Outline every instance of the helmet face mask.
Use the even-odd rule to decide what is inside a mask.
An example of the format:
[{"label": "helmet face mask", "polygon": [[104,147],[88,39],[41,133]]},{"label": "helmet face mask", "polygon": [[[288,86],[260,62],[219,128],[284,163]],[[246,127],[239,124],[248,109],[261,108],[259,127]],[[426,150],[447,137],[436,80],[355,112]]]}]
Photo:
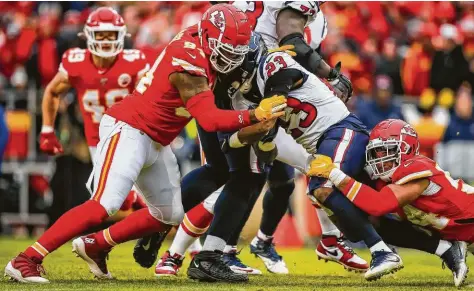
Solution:
[{"label": "helmet face mask", "polygon": [[366,160],[367,166],[370,170],[370,174],[373,179],[380,178],[388,183],[396,169],[405,161],[417,155],[418,155],[419,143],[416,131],[412,127],[402,120],[392,120],[381,121],[372,131],[369,141],[366,148]]},{"label": "helmet face mask", "polygon": [[250,47],[243,45],[239,45],[234,48],[232,45],[220,42],[216,39],[211,38],[209,41],[209,47],[212,52],[209,59],[212,65],[217,72],[224,74],[228,73],[235,69],[242,64],[247,53]]},{"label": "helmet face mask", "polygon": [[[100,8],[93,12],[92,12],[88,19],[84,28],[84,33],[86,37],[88,50],[93,54],[99,57],[108,58],[118,55],[124,49],[124,41],[126,34],[126,27],[122,18],[116,11],[110,8]],[[115,39],[111,39],[111,35],[115,34]]]}]

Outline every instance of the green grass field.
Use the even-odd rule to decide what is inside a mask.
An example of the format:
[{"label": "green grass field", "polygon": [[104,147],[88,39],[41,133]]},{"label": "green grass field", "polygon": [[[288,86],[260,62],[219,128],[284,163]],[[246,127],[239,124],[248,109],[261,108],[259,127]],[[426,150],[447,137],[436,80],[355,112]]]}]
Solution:
[{"label": "green grass field", "polygon": [[[0,290],[141,290],[280,290],[363,290],[450,290],[454,289],[450,272],[441,268],[441,261],[436,257],[412,251],[402,250],[401,253],[406,267],[394,275],[389,276],[373,283],[366,282],[360,274],[350,273],[337,264],[318,261],[313,249],[293,250],[281,250],[292,275],[280,276],[270,274],[264,271],[264,275],[251,277],[248,284],[215,284],[195,282],[187,278],[185,267],[177,278],[154,278],[153,269],[144,270],[133,261],[132,254],[133,243],[128,243],[117,247],[111,252],[108,263],[109,269],[116,279],[111,281],[96,281],[89,272],[86,264],[72,254],[70,244],[65,245],[46,259],[44,265],[47,272],[47,277],[53,283],[45,285],[27,285],[11,282],[6,279],[0,280]],[[11,258],[34,242],[30,240],[16,240],[8,238],[0,238],[0,264],[3,268]],[[241,257],[246,263],[264,270],[263,263],[249,254],[249,250],[247,246],[242,251]],[[358,251],[361,256],[368,260],[369,256],[367,251]],[[471,289],[468,278],[466,289]],[[187,258],[184,263],[186,267],[190,260]]]}]

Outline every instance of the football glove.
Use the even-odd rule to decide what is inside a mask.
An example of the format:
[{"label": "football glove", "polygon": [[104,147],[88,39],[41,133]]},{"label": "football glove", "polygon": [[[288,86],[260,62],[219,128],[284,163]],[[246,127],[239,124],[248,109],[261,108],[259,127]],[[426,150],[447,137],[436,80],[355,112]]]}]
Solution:
[{"label": "football glove", "polygon": [[328,179],[330,174],[333,169],[338,168],[333,163],[331,158],[327,156],[318,154],[316,155],[315,155],[313,160],[311,161],[309,169],[307,173],[308,176],[313,176],[320,177]]},{"label": "football glove", "polygon": [[344,75],[340,72],[341,66],[341,62],[338,62],[335,67],[331,69],[330,75],[327,79],[329,83],[333,88],[334,89],[337,96],[345,103],[351,98],[353,91],[352,84],[350,80]]},{"label": "football glove", "polygon": [[275,143],[273,142],[264,142],[260,141],[258,142],[253,144],[252,146],[259,161],[260,161],[266,164],[271,164],[276,158],[278,154],[278,150]]},{"label": "football glove", "polygon": [[274,95],[274,96],[262,100],[259,105],[255,110],[255,117],[260,121],[268,120],[270,119],[277,118],[286,114],[282,110],[287,106],[285,97],[280,95]]},{"label": "football glove", "polygon": [[49,132],[45,133],[41,133],[40,136],[40,150],[50,155],[55,155],[63,153],[64,151],[62,146],[58,140],[54,132]]}]

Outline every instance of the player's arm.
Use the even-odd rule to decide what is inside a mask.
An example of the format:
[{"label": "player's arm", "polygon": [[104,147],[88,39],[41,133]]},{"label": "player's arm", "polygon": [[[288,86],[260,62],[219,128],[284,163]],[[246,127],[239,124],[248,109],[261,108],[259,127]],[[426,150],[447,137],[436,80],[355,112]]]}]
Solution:
[{"label": "player's arm", "polygon": [[312,49],[307,43],[304,38],[304,31],[309,15],[304,15],[306,10],[302,11],[289,7],[280,12],[277,17],[276,30],[279,40],[280,47],[290,46],[295,53],[296,53],[295,60],[306,69],[321,78],[327,79],[335,89],[337,89],[339,97],[344,101],[348,100],[352,94],[352,85],[349,79],[340,73],[340,63],[337,64],[335,68],[331,68],[322,58],[317,51]]},{"label": "player's arm", "polygon": [[372,188],[355,180],[351,177],[347,175],[333,164],[331,158],[320,155],[316,155],[310,166],[308,173],[309,176],[316,176],[329,179],[344,195],[358,207],[367,213],[374,216],[381,216],[393,212],[398,208],[408,204],[417,199],[429,185],[429,180],[425,178],[418,179],[410,181],[401,185],[391,184],[384,187],[379,191]]},{"label": "player's arm", "polygon": [[61,71],[59,71],[46,87],[44,93],[42,103],[42,128],[40,138],[40,149],[44,152],[51,155],[55,155],[64,151],[54,132],[54,125],[59,105],[60,99],[71,87],[67,74]]},{"label": "player's arm", "polygon": [[276,97],[261,103],[257,109],[241,111],[227,110],[218,109],[215,104],[214,95],[210,88],[206,77],[196,76],[183,72],[176,72],[170,75],[169,79],[172,85],[177,88],[184,103],[189,112],[206,131],[234,131],[257,122],[264,120],[274,119],[284,115],[282,111],[286,105],[286,99],[282,97],[280,98]]}]

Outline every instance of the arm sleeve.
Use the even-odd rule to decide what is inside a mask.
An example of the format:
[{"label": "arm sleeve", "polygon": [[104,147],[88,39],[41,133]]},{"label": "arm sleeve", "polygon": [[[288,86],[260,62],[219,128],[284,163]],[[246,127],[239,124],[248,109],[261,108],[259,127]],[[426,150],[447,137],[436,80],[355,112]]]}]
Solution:
[{"label": "arm sleeve", "polygon": [[398,201],[393,192],[388,186],[383,187],[380,191],[377,191],[368,186],[356,181],[351,178],[351,181],[342,191],[345,196],[358,207],[362,210],[370,215],[377,216],[381,216],[390,213],[394,212],[399,206]]},{"label": "arm sleeve", "polygon": [[299,70],[292,68],[280,70],[270,77],[267,80],[265,84],[264,97],[265,98],[271,97],[275,95],[282,95],[286,97],[293,88],[296,83],[301,80],[305,77],[303,73]]},{"label": "arm sleeve", "polygon": [[250,117],[249,111],[222,110],[217,108],[214,102],[214,94],[210,91],[206,91],[198,94],[189,99],[186,104],[186,107],[189,112],[205,130],[209,132],[220,131],[235,131],[241,128],[252,124]]}]

